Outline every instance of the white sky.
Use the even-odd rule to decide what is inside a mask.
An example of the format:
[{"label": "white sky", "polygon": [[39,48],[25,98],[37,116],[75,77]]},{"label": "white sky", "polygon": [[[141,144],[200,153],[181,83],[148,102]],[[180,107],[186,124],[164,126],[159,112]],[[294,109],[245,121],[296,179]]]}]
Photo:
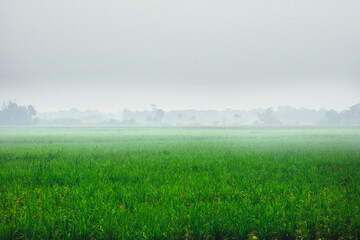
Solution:
[{"label": "white sky", "polygon": [[60,110],[75,107],[81,109],[96,109],[107,112],[115,112],[125,108],[141,110],[148,109],[150,104],[155,104],[164,109],[245,109],[283,105],[298,107],[343,109],[360,102],[360,0],[305,0],[301,1],[269,0],[173,0],[131,1],[65,0],[59,1],[37,0],[0,0],[0,100],[15,100],[20,104],[33,104],[38,111]]}]

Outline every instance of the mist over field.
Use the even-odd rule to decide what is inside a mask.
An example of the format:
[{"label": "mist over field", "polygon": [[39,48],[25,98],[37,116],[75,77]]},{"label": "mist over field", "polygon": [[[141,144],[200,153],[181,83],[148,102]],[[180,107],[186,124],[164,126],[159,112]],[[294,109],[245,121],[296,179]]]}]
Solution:
[{"label": "mist over field", "polygon": [[305,0],[297,1],[275,0],[142,0],[63,0],[59,1],[37,0],[0,0],[0,129],[0,239],[228,239],[360,239],[360,0]]}]

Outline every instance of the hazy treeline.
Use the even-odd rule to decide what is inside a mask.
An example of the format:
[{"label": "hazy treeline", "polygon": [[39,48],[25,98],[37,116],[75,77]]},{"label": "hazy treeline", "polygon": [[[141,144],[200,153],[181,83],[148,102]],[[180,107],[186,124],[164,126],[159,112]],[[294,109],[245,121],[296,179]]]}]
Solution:
[{"label": "hazy treeline", "polygon": [[60,126],[103,125],[114,125],[175,126],[229,126],[252,125],[360,125],[360,104],[354,105],[343,111],[328,110],[324,109],[316,110],[304,108],[295,108],[287,106],[281,106],[274,108],[261,108],[249,110],[239,110],[227,109],[223,111],[211,110],[177,110],[165,111],[155,105],[151,105],[151,110],[135,111],[125,109],[116,113],[105,113],[95,110],[91,110],[81,111],[74,108],[66,111],[48,112],[37,112],[32,105],[26,106],[20,106],[11,101],[4,104],[0,112],[0,125],[7,126],[27,126],[31,125],[42,126]]},{"label": "hazy treeline", "polygon": [[34,116],[38,113],[32,105],[26,106],[20,106],[15,103],[15,102],[10,101],[8,102],[3,104],[3,106],[0,112],[0,125],[9,125],[11,126],[16,125],[20,125],[24,126],[33,125],[37,122],[34,118]]},{"label": "hazy treeline", "polygon": [[360,125],[360,104],[357,104],[344,111],[327,110],[325,109],[316,110],[304,108],[295,108],[287,106],[281,106],[274,108],[261,108],[249,110],[239,110],[227,109],[223,111],[209,110],[172,110],[165,113],[159,117],[156,113],[157,109],[150,111],[139,111],[123,110],[123,123],[131,124],[150,125],[169,125],[212,126],[227,126],[250,125]]}]

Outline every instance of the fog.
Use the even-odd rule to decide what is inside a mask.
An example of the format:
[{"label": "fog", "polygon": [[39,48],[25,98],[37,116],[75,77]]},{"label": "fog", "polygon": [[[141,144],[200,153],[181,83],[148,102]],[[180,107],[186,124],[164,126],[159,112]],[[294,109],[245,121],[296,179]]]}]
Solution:
[{"label": "fog", "polygon": [[118,112],[125,108],[133,110],[150,110],[150,104],[155,104],[166,111],[178,109],[216,110],[266,108],[282,105],[315,109],[328,109],[343,110],[360,102],[360,0],[306,0],[300,1],[260,0],[256,1],[208,0],[191,1],[187,0],[120,1],[70,0],[55,1],[37,0],[0,0],[0,101],[14,100],[21,105],[32,105],[40,112],[66,110],[74,107],[81,110],[92,109],[104,112]]}]

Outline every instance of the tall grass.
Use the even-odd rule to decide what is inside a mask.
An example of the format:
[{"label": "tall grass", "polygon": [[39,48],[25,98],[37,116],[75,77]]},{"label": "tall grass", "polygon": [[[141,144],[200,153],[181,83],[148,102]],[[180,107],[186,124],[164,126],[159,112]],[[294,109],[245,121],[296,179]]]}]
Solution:
[{"label": "tall grass", "polygon": [[91,239],[253,239],[257,238],[264,239],[317,239],[360,239],[360,128],[332,129],[318,128],[125,128],[15,129],[0,129],[0,239]]}]

